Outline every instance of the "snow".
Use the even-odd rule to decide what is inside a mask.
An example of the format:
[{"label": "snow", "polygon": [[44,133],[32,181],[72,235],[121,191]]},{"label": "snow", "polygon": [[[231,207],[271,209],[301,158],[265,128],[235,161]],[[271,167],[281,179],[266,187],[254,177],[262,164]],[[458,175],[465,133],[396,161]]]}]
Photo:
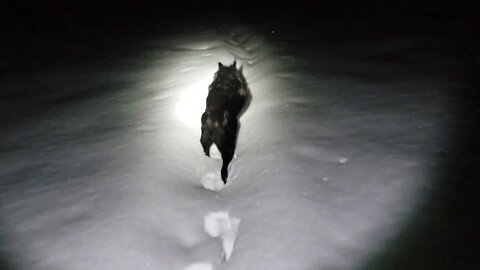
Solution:
[{"label": "snow", "polygon": [[[212,145],[210,148],[210,158],[219,160],[223,159],[221,158],[221,154],[220,152],[216,146],[217,145],[213,144]],[[234,156],[234,160],[236,158],[235,154]]]},{"label": "snow", "polygon": [[[399,231],[433,183],[429,182],[433,158],[445,143],[445,130],[451,120],[453,99],[447,90],[460,85],[448,73],[457,60],[420,37],[385,37],[370,41],[361,38],[337,39],[328,23],[316,29],[326,35],[315,41],[309,32],[278,25],[247,26],[240,23],[219,27],[212,25],[184,25],[173,35],[143,38],[130,52],[106,61],[78,63],[0,81],[0,88],[9,93],[9,113],[2,124],[0,138],[0,185],[3,250],[22,269],[43,270],[202,269],[357,269]],[[238,145],[227,185],[219,182],[221,160],[205,157],[200,144],[200,116],[205,104],[206,91],[219,62],[229,63],[235,58],[242,65],[253,96],[252,104],[242,117]],[[17,98],[16,93],[27,93],[32,99]],[[223,247],[211,236],[223,238]],[[228,261],[218,261],[223,251]],[[240,220],[242,224],[237,238],[236,234]]]},{"label": "snow", "polygon": [[209,263],[194,263],[190,265],[184,270],[212,270],[213,268],[213,266]]},{"label": "snow", "polygon": [[240,222],[240,219],[236,218],[230,217],[228,212],[224,211],[219,212],[211,212],[205,216],[205,230],[208,235],[214,238],[220,237],[222,241],[222,249],[223,247],[222,258],[227,261],[228,261],[233,251],[234,243],[237,236]]},{"label": "snow", "polygon": [[223,189],[225,185],[221,178],[221,176],[219,172],[210,172],[201,178],[201,183],[204,188],[208,190],[217,191],[219,191]]}]

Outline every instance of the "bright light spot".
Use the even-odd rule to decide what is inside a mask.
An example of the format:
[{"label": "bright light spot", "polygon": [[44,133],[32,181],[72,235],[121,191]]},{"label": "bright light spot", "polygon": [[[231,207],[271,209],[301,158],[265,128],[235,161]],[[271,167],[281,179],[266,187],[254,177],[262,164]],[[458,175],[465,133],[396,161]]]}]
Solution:
[{"label": "bright light spot", "polygon": [[208,87],[210,80],[204,80],[188,85],[185,90],[180,93],[179,99],[175,108],[175,116],[184,124],[189,127],[196,128],[201,128],[201,116],[205,110],[206,104],[206,98],[208,94]]}]

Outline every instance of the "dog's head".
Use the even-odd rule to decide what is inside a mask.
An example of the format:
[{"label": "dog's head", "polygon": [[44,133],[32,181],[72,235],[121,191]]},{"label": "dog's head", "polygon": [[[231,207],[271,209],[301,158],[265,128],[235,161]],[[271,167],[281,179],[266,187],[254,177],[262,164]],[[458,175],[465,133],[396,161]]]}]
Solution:
[{"label": "dog's head", "polygon": [[223,65],[220,61],[218,64],[219,70],[225,69],[229,69],[233,71],[237,70],[236,69],[236,60],[229,66],[227,66]]},{"label": "dog's head", "polygon": [[236,59],[230,66],[227,66],[223,65],[220,61],[218,64],[218,69],[216,73],[215,74],[214,79],[215,79],[219,76],[226,76],[236,78],[240,83],[245,84],[246,81],[243,74],[243,65],[238,68],[236,66]]}]

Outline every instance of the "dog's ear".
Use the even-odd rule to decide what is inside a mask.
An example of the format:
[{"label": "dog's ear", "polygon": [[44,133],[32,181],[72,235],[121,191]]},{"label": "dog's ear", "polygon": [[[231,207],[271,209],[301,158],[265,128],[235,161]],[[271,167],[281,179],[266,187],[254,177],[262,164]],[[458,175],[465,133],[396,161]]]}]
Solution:
[{"label": "dog's ear", "polygon": [[222,63],[220,61],[218,64],[219,69],[222,69],[224,67]]},{"label": "dog's ear", "polygon": [[232,66],[236,68],[236,60],[235,60],[232,65]]}]

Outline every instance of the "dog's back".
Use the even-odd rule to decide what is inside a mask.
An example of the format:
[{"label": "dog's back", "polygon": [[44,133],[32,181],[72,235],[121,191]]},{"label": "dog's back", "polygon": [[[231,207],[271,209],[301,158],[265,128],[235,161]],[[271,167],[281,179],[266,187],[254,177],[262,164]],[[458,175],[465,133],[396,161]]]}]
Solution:
[{"label": "dog's back", "polygon": [[248,98],[248,92],[245,80],[240,70],[236,70],[235,63],[229,67],[225,67],[219,63],[219,70],[216,72],[214,81],[209,85],[209,94],[207,98],[207,110],[214,111],[228,111],[233,116],[237,117],[244,106]]}]

